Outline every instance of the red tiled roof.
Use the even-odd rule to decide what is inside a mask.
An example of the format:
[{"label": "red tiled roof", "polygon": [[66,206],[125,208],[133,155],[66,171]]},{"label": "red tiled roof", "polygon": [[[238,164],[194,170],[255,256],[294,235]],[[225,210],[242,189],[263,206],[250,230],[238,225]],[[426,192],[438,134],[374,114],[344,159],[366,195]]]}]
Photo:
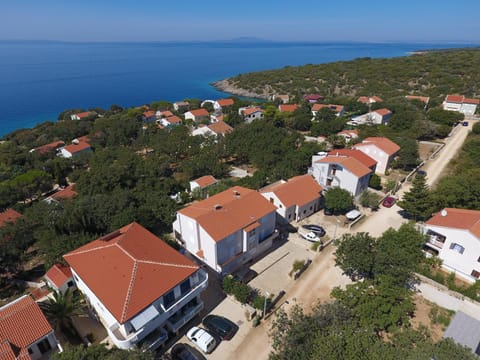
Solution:
[{"label": "red tiled roof", "polygon": [[181,118],[177,117],[179,116],[173,115],[168,117],[167,116],[166,121],[167,121],[171,124],[177,124],[182,122]]},{"label": "red tiled roof", "polygon": [[63,189],[58,191],[50,196],[50,198],[57,200],[66,200],[71,199],[76,196],[78,195],[78,193],[74,191],[75,185],[76,184],[73,184],[68,186]]},{"label": "red tiled roof", "polygon": [[385,116],[393,113],[388,109],[386,108],[381,108],[383,109],[378,109],[373,111],[382,116]]},{"label": "red tiled roof", "polygon": [[146,118],[150,118],[155,116],[155,112],[151,110],[147,111],[146,110],[143,114],[144,117]]},{"label": "red tiled roof", "polygon": [[425,223],[429,225],[451,228],[468,230],[475,236],[480,239],[480,211],[476,210],[472,210],[452,208],[445,208],[440,212],[436,214],[430,219]]},{"label": "red tiled roof", "polygon": [[426,104],[428,104],[430,98],[429,97],[421,96],[412,95],[408,95],[405,97],[409,100],[417,100],[421,101]]},{"label": "red tiled roof", "polygon": [[[7,342],[11,347],[17,351],[21,350],[19,355],[24,356],[27,349],[31,344],[53,331],[53,330],[38,305],[30,296],[26,295],[0,308],[0,343],[4,343],[1,348],[6,349],[5,343]],[[28,355],[28,350],[26,354]]]},{"label": "red tiled roof", "polygon": [[372,158],[366,154],[359,150],[353,149],[336,149],[338,150],[333,150],[328,153],[328,155],[335,156],[337,155],[350,156],[356,159],[362,163],[364,165],[369,168],[371,168],[377,165],[377,161]]},{"label": "red tiled roof", "polygon": [[18,212],[11,208],[9,208],[3,212],[0,213],[0,228],[4,226],[8,223],[15,223],[18,218],[22,217],[22,214],[18,213]]},{"label": "red tiled roof", "polygon": [[209,125],[208,124],[208,128],[214,132],[218,135],[224,135],[229,133],[233,131],[233,128],[223,121],[218,121],[214,123]]},{"label": "red tiled roof", "polygon": [[49,269],[45,275],[50,281],[52,283],[57,287],[57,290],[59,288],[72,277],[72,273],[70,267],[62,264],[55,264]]},{"label": "red tiled roof", "polygon": [[355,147],[360,147],[364,145],[373,144],[374,144],[380,149],[386,153],[390,156],[396,153],[400,150],[400,146],[399,146],[395,143],[387,138],[383,137],[368,137],[363,140],[361,144],[356,144]]},{"label": "red tiled roof", "polygon": [[170,111],[166,110],[168,111],[163,111],[161,112],[161,116],[167,117],[167,118],[175,115]]},{"label": "red tiled roof", "polygon": [[328,108],[333,111],[338,113],[344,110],[344,106],[340,105],[330,104],[314,104],[312,107],[312,111],[318,111],[323,108]]},{"label": "red tiled roof", "polygon": [[324,97],[318,94],[307,94],[303,96],[303,99],[308,100],[308,101],[313,100],[317,101],[323,99]]},{"label": "red tiled roof", "polygon": [[360,132],[356,129],[352,129],[354,130],[343,130],[336,134],[339,135],[343,135],[354,138],[354,137],[358,137],[359,133]]},{"label": "red tiled roof", "polygon": [[308,174],[294,177],[285,182],[278,182],[266,187],[261,190],[262,193],[269,192],[274,192],[281,202],[287,207],[295,205],[302,206],[317,199],[321,196],[322,187]]},{"label": "red tiled roof", "polygon": [[204,188],[215,184],[217,183],[217,179],[210,175],[207,175],[203,176],[194,180],[193,181],[197,183],[200,187],[200,188]]},{"label": "red tiled roof", "polygon": [[459,95],[447,95],[445,101],[453,103],[463,103],[464,97],[465,96]]},{"label": "red tiled roof", "polygon": [[217,99],[217,103],[222,107],[227,106],[232,106],[234,104],[234,100],[232,99],[220,99],[218,101]]},{"label": "red tiled roof", "polygon": [[64,147],[62,148],[64,149],[73,155],[74,154],[85,150],[92,147],[91,146],[89,143],[83,141],[79,141],[78,144],[74,144],[74,143],[67,145]]},{"label": "red tiled roof", "polygon": [[38,153],[44,154],[49,152],[55,149],[64,145],[66,144],[62,141],[56,141],[51,143],[43,145],[34,149],[34,150],[40,152]]},{"label": "red tiled roof", "polygon": [[91,113],[89,112],[83,112],[75,114],[78,118],[83,119],[81,118],[85,118],[91,115]]},{"label": "red tiled roof", "polygon": [[259,107],[246,107],[242,112],[244,116],[247,116],[252,114],[256,112],[263,112],[263,109]]},{"label": "red tiled roof", "polygon": [[357,100],[357,102],[361,102],[366,104],[378,102],[382,102],[382,99],[376,96],[368,97],[364,96],[360,96]]},{"label": "red tiled roof", "polygon": [[370,99],[375,101],[376,102],[381,102],[384,101],[380,98],[376,96],[372,96]]},{"label": "red tiled roof", "polygon": [[298,104],[282,104],[278,106],[280,107],[279,108],[280,112],[293,112],[300,107]]},{"label": "red tiled roof", "polygon": [[333,156],[329,155],[317,161],[320,163],[339,164],[348,170],[357,177],[360,178],[372,172],[373,171],[355,158],[351,156]]},{"label": "red tiled roof", "polygon": [[209,114],[207,110],[202,108],[201,109],[197,109],[193,110],[190,111],[191,114],[196,117],[209,116]]},{"label": "red tiled roof", "polygon": [[110,234],[89,243],[65,255],[64,258],[78,276],[99,299],[119,323],[124,323],[133,317],[198,270],[198,266],[137,223],[134,222]]},{"label": "red tiled roof", "polygon": [[463,103],[469,104],[473,104],[477,105],[480,104],[480,100],[479,99],[465,98],[464,99]]},{"label": "red tiled roof", "polygon": [[238,186],[229,189],[201,201],[195,203],[185,208],[178,211],[178,213],[196,220],[199,225],[216,241],[223,240],[225,237],[245,228],[264,216],[275,211],[275,206],[265,199],[261,194],[256,191]]}]

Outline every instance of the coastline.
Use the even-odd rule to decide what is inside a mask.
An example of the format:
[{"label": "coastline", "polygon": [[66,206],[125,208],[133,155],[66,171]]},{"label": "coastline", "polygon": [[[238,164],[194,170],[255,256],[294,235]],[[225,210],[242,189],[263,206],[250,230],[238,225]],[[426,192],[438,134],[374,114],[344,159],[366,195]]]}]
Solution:
[{"label": "coastline", "polygon": [[248,98],[265,100],[271,95],[266,88],[263,94],[259,94],[245,89],[239,88],[229,81],[229,77],[221,80],[210,83],[216,90],[233,95]]}]

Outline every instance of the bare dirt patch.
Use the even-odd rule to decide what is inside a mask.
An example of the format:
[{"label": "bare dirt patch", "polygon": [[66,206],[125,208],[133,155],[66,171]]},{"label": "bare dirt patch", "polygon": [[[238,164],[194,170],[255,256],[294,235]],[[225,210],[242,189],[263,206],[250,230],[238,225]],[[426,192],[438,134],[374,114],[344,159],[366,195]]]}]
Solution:
[{"label": "bare dirt patch", "polygon": [[411,322],[413,328],[418,329],[422,325],[428,328],[430,332],[433,341],[437,342],[442,338],[443,334],[446,329],[446,325],[445,320],[437,320],[441,318],[440,317],[448,319],[451,315],[448,310],[442,308],[419,295],[415,295],[414,299],[415,307],[416,305],[415,315]]},{"label": "bare dirt patch", "polygon": [[418,143],[418,150],[420,159],[423,161],[427,160],[432,154],[434,151],[438,149],[441,145],[440,143],[422,141]]}]

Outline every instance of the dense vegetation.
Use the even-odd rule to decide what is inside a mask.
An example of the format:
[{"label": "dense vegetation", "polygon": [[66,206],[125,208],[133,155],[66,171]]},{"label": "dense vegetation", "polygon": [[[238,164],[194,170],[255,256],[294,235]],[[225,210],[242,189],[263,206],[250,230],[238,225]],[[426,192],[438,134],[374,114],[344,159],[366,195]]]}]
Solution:
[{"label": "dense vegetation", "polygon": [[356,281],[344,290],[336,287],[332,292],[334,303],[318,304],[310,314],[306,314],[297,306],[288,314],[280,310],[271,330],[274,351],[270,355],[271,359],[429,359],[476,359],[470,350],[445,339],[435,343],[426,328],[412,329],[410,319],[414,316],[413,287],[415,280],[413,272],[424,257],[421,251],[423,236],[410,225],[403,225],[397,230],[387,230],[380,238],[376,239],[367,234],[344,235],[337,245],[336,264]]},{"label": "dense vegetation", "polygon": [[262,96],[281,94],[302,95],[306,93],[318,93],[330,98],[340,96],[376,95],[386,99],[413,93],[422,95],[427,94],[433,99],[433,105],[439,104],[447,93],[457,93],[471,96],[476,95],[476,89],[480,79],[480,75],[477,70],[477,65],[480,61],[480,49],[475,49],[436,51],[389,59],[360,58],[353,61],[344,61],[325,64],[292,67],[288,66],[282,69],[242,74],[227,80],[237,88],[244,89]]}]

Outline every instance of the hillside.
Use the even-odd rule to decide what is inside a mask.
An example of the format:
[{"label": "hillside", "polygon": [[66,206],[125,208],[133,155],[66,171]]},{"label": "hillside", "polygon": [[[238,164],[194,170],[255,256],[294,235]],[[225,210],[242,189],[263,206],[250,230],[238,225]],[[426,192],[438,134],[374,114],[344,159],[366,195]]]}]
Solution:
[{"label": "hillside", "polygon": [[428,95],[434,99],[442,100],[446,93],[458,93],[470,96],[478,96],[477,86],[480,81],[480,74],[477,69],[480,62],[480,48],[467,49],[421,52],[403,57],[384,59],[361,58],[351,61],[343,61],[323,64],[292,67],[288,66],[281,69],[243,74],[214,83],[217,88],[238,95],[259,97],[264,98],[274,94],[284,94],[298,95],[309,93],[319,93],[327,97],[342,96],[375,95],[388,98],[410,94]]}]

